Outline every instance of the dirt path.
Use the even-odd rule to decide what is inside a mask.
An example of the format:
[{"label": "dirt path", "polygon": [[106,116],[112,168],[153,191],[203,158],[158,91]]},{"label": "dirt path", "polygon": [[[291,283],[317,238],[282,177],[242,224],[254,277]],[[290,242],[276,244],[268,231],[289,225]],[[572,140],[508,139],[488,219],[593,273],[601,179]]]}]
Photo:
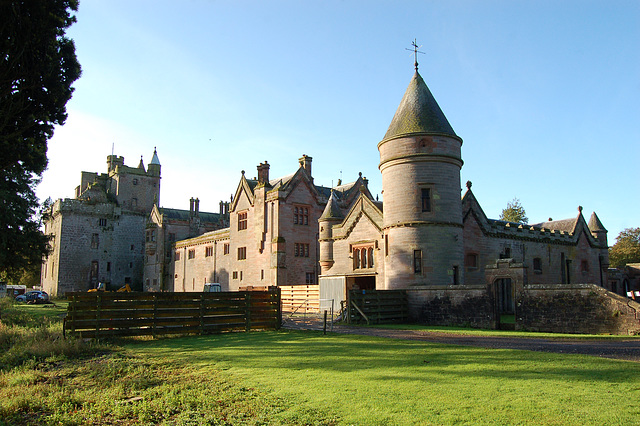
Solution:
[{"label": "dirt path", "polygon": [[[608,358],[640,362],[640,339],[620,340],[557,339],[539,338],[495,337],[460,335],[449,333],[406,330],[398,330],[358,327],[352,327],[344,325],[334,325],[333,329],[334,333],[354,334],[390,338],[458,345],[472,346],[497,349],[511,349],[574,354],[583,354]],[[322,330],[322,322],[308,317],[306,320],[286,321],[284,327],[294,329],[309,329]]]}]

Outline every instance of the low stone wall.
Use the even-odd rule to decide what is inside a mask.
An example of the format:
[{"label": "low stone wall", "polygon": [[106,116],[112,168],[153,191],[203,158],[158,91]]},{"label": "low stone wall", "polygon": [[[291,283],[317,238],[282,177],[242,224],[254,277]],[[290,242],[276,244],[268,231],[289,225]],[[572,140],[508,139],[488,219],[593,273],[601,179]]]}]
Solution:
[{"label": "low stone wall", "polygon": [[407,290],[410,318],[415,322],[433,325],[449,325],[468,326],[476,328],[486,328],[491,329],[496,328],[495,305],[493,298],[485,285],[460,285],[438,286],[421,286],[417,288]]},{"label": "low stone wall", "polygon": [[640,334],[640,304],[630,299],[625,298],[593,284],[554,284],[552,285],[525,285],[522,292],[516,295],[516,329],[532,331],[564,333],[615,334]]}]

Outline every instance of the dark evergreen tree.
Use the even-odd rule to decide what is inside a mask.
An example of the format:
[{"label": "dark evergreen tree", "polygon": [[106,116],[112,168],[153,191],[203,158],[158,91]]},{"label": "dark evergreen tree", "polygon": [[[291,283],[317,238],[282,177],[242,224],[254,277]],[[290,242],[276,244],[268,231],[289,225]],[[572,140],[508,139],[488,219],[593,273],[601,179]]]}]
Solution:
[{"label": "dark evergreen tree", "polygon": [[71,13],[77,10],[78,0],[1,0],[0,6],[0,275],[15,276],[23,270],[40,262],[48,247],[47,239],[40,230],[40,206],[34,190],[47,164],[47,143],[53,135],[55,125],[63,125],[67,117],[66,105],[73,93],[72,83],[80,77],[81,69],[76,57],[74,42],[65,36],[66,29],[77,20]]}]

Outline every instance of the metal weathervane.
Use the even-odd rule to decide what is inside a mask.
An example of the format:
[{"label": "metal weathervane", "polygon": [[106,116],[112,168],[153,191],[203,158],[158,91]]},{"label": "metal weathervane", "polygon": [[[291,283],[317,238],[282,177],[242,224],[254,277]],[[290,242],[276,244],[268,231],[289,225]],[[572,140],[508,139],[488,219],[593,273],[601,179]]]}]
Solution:
[{"label": "metal weathervane", "polygon": [[414,64],[416,72],[418,71],[418,66],[417,55],[418,53],[425,54],[425,52],[424,52],[417,50],[423,46],[417,46],[417,39],[413,39],[415,40],[411,42],[413,49],[405,48],[405,50],[412,51],[414,52]]}]

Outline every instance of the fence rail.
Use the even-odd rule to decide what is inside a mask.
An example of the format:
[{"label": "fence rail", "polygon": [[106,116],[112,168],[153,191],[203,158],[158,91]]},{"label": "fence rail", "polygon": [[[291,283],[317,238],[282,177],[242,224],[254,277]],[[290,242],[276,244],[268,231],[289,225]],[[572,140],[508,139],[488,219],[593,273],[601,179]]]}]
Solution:
[{"label": "fence rail", "polygon": [[[281,297],[282,311],[292,313],[316,313],[320,312],[319,293],[319,285],[293,285],[289,286],[279,286],[281,293]],[[241,291],[263,291],[271,287],[261,286],[247,286],[238,288]]]},{"label": "fence rail", "polygon": [[349,290],[347,322],[352,323],[383,324],[382,323],[406,322],[408,319],[408,309],[407,296],[405,290]]},{"label": "fence rail", "polygon": [[98,292],[93,293],[79,292],[66,293],[66,297],[70,301],[64,325],[64,332],[74,336],[93,338],[115,336],[127,336],[181,334],[204,334],[228,331],[247,331],[255,329],[278,329],[282,321],[282,312],[280,302],[280,289],[270,288],[264,291],[221,292],[207,293],[132,293]]}]

